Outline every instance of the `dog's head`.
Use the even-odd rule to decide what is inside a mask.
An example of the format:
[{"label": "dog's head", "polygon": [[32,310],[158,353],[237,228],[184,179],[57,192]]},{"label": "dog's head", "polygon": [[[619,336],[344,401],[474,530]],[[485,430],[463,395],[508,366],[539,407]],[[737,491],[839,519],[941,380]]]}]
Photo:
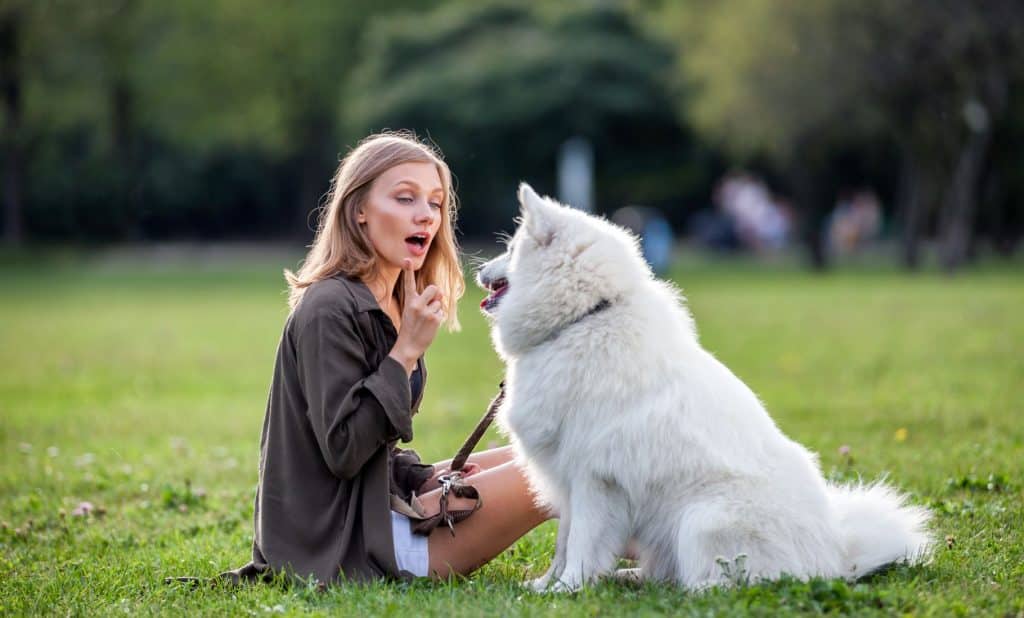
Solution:
[{"label": "dog's head", "polygon": [[522,183],[518,194],[521,207],[519,226],[508,244],[506,252],[483,265],[477,273],[478,284],[490,293],[480,306],[493,321],[495,345],[503,357],[514,357],[543,342],[603,302],[614,303],[620,299],[629,297],[632,290],[653,276],[639,250],[637,239],[627,231],[605,220],[562,205],[551,199],[538,196],[530,186]]}]

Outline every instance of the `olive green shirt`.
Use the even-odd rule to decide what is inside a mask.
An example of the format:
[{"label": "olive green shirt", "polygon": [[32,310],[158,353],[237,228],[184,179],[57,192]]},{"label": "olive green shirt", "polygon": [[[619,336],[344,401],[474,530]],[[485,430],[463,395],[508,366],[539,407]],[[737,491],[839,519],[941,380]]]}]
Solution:
[{"label": "olive green shirt", "polygon": [[[346,580],[362,581],[383,577],[411,578],[411,574],[398,571],[394,555],[390,513],[390,493],[405,499],[434,473],[432,466],[422,465],[414,452],[395,448],[396,442],[412,440],[412,416],[418,409],[421,387],[414,402],[405,368],[388,355],[397,337],[394,326],[363,282],[338,275],[311,285],[287,320],[279,345],[262,433],[259,478],[255,502],[255,532],[251,563],[228,574],[237,578],[265,577],[275,571],[324,583]],[[417,365],[417,387],[425,383],[425,369],[421,358]]]}]

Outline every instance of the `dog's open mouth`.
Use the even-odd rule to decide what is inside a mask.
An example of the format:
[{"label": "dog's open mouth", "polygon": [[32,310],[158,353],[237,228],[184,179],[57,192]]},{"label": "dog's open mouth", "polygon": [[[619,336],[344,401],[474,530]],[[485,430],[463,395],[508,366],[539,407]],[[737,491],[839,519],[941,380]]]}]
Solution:
[{"label": "dog's open mouth", "polygon": [[481,302],[480,307],[486,312],[492,312],[497,306],[502,296],[507,292],[509,286],[507,278],[500,278],[486,285],[486,287],[491,293]]}]

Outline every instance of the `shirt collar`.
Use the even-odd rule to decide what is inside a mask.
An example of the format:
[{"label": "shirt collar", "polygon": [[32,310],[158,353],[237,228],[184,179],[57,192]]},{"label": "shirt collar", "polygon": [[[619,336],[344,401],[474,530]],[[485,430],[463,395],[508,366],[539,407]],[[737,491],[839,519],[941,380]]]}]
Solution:
[{"label": "shirt collar", "polygon": [[361,312],[376,311],[383,312],[373,294],[366,284],[357,278],[350,277],[343,274],[338,274],[333,277],[343,283],[350,291],[354,297],[357,311]]}]

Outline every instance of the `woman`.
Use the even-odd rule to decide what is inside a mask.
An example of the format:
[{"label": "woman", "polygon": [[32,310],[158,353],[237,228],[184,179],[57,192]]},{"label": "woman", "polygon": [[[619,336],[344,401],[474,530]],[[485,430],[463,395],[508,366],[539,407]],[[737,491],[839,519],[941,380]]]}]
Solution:
[{"label": "woman", "polygon": [[464,289],[454,235],[455,201],[449,169],[434,150],[407,134],[378,134],[366,139],[341,162],[313,244],[298,273],[287,272],[291,309],[278,350],[262,435],[252,563],[230,573],[238,578],[281,572],[322,582],[466,574],[484,564],[547,517],[535,504],[508,447],[472,455],[464,472],[482,496],[482,508],[456,527],[457,537],[441,526],[428,537],[412,535],[408,518],[391,511],[392,500],[417,501],[428,514],[439,512],[438,476],[445,472],[446,461],[435,466],[422,465],[414,452],[395,448],[396,441],[412,439],[412,416],[418,408],[426,378],[423,356],[442,323],[457,329],[456,304]]}]

